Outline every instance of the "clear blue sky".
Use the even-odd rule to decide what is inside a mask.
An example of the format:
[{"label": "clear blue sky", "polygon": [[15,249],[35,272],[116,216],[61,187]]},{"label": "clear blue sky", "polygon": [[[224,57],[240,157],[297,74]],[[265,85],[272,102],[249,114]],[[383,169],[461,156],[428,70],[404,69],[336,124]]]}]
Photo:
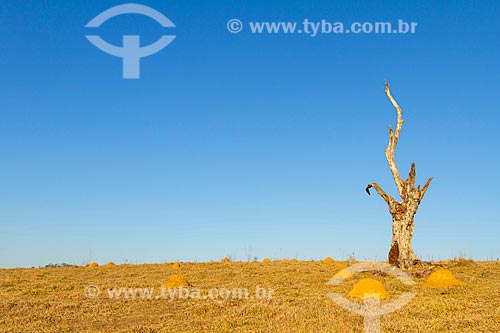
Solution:
[{"label": "clear blue sky", "polygon": [[[396,114],[384,94],[384,79],[391,83],[392,92],[404,110],[405,122],[395,156],[401,172],[405,177],[413,160],[417,164],[417,181],[422,184],[431,176],[435,177],[418,211],[413,245],[417,255],[424,259],[463,256],[484,259],[500,257],[499,179],[500,149],[500,1],[216,1],[141,1],[167,15],[177,26],[169,31],[178,37],[162,51],[141,61],[141,80],[122,80],[120,59],[105,54],[86,41],[86,23],[102,11],[126,1],[29,1],[3,0],[0,6],[0,84],[0,267],[34,266],[63,262],[81,264],[87,261],[144,262],[219,260],[228,254],[239,260],[251,257],[345,258],[354,253],[358,259],[386,260],[391,238],[391,220],[385,202],[376,195],[369,196],[363,191],[367,183],[376,181],[389,193],[397,195],[384,154],[388,137],[387,126],[395,123]],[[247,25],[239,35],[227,32],[226,22],[233,18],[248,21],[294,21],[326,19],[332,21],[418,21],[417,32],[412,35],[261,35],[251,34]],[[120,44],[122,34],[139,34],[146,45],[158,39],[164,31],[155,21],[136,15],[126,15],[109,20],[97,32],[110,43]]]}]

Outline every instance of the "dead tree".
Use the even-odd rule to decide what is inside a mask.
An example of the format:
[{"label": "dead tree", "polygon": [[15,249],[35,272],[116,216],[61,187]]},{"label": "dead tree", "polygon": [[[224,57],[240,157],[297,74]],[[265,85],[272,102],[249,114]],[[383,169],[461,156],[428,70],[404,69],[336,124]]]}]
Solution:
[{"label": "dead tree", "polygon": [[385,85],[385,93],[397,112],[397,123],[395,132],[389,125],[389,143],[385,150],[385,154],[399,194],[402,200],[397,202],[391,195],[385,193],[377,183],[370,183],[366,188],[366,192],[370,194],[369,189],[373,187],[388,205],[390,214],[392,215],[392,240],[388,258],[390,264],[402,268],[409,268],[414,265],[416,259],[411,245],[414,229],[414,217],[423,198],[433,178],[429,178],[423,187],[415,187],[416,178],[415,163],[412,163],[408,178],[403,181],[396,165],[394,157],[394,150],[397,143],[403,122],[402,114],[402,110],[391,94],[388,82]]}]

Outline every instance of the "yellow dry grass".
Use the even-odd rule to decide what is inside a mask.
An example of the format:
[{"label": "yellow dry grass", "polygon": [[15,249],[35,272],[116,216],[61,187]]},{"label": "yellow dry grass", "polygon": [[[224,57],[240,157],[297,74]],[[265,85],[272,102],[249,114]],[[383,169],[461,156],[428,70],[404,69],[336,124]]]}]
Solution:
[{"label": "yellow dry grass", "polygon": [[228,257],[224,257],[221,261],[223,263],[228,263],[232,261],[228,258]]},{"label": "yellow dry grass", "polygon": [[171,266],[173,269],[177,269],[180,268],[180,263],[178,262],[176,262],[171,265]]},{"label": "yellow dry grass", "polygon": [[268,258],[265,258],[261,261],[264,263],[269,263],[272,261]]},{"label": "yellow dry grass", "polygon": [[368,278],[364,278],[358,282],[348,294],[350,297],[363,299],[367,297],[374,297],[380,299],[387,299],[387,293],[385,289],[380,281]]},{"label": "yellow dry grass", "polygon": [[348,264],[344,262],[335,262],[334,267],[337,268],[344,268],[348,267]]},{"label": "yellow dry grass", "polygon": [[113,267],[117,265],[113,262],[109,262],[104,265],[107,267]]},{"label": "yellow dry grass", "polygon": [[99,265],[95,262],[91,262],[93,263],[89,263],[86,267],[92,268],[99,267]]},{"label": "yellow dry grass", "polygon": [[[119,265],[110,269],[89,269],[82,267],[39,268],[33,269],[0,269],[0,332],[23,333],[76,332],[80,333],[107,332],[129,333],[212,332],[222,333],[231,332],[316,332],[363,332],[363,318],[339,306],[326,296],[330,292],[339,293],[347,298],[349,293],[360,280],[368,278],[380,281],[387,292],[387,298],[382,304],[393,302],[405,291],[417,294],[405,307],[381,317],[381,331],[390,333],[427,332],[497,332],[500,324],[500,262],[477,262],[472,265],[448,267],[454,276],[466,284],[449,288],[422,288],[418,285],[426,281],[426,277],[414,277],[415,286],[406,286],[392,276],[367,272],[358,274],[336,286],[325,284],[340,271],[333,265],[325,265],[318,261],[300,261],[300,264],[275,262],[271,264],[241,263],[183,263],[181,269],[184,276],[205,295],[210,288],[246,288],[252,292],[256,286],[275,289],[271,300],[254,298],[230,300],[191,299],[111,300],[108,296],[108,288],[155,288],[158,294],[172,272],[170,266],[162,264],[134,265]],[[89,284],[100,288],[101,294],[95,299],[85,297],[84,290]],[[352,298],[352,302],[362,304],[363,300]],[[43,278],[30,279],[33,274]]]},{"label": "yellow dry grass", "polygon": [[431,274],[425,283],[422,284],[423,287],[436,288],[441,288],[450,286],[463,285],[464,283],[456,278],[450,270],[446,269],[439,269]]}]

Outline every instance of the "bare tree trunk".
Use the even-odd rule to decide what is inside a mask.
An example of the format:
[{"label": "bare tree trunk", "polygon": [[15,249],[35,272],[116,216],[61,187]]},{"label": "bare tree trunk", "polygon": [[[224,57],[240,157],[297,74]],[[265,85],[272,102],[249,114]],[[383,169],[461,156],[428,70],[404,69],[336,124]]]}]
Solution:
[{"label": "bare tree trunk", "polygon": [[403,268],[408,268],[414,265],[415,257],[411,244],[414,230],[414,217],[418,209],[420,203],[433,178],[429,178],[423,188],[415,187],[416,176],[415,163],[412,163],[410,171],[407,179],[403,181],[399,173],[394,157],[394,150],[397,143],[403,122],[401,109],[391,94],[388,82],[385,85],[385,92],[387,96],[397,112],[397,119],[396,132],[389,126],[389,142],[385,152],[386,157],[400,196],[402,200],[398,202],[392,196],[385,193],[377,183],[372,183],[367,186],[366,190],[369,195],[369,189],[373,187],[388,205],[390,214],[392,215],[392,239],[391,246],[388,257],[390,264]]}]

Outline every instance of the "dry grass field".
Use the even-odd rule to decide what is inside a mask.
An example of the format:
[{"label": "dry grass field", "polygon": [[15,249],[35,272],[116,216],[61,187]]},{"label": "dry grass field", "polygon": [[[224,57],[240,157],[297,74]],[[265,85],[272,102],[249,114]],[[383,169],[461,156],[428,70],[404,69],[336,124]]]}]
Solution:
[{"label": "dry grass field", "polygon": [[[230,262],[130,265],[18,269],[0,269],[0,332],[7,332],[195,332],[363,332],[363,318],[340,307],[327,297],[328,292],[342,293],[346,297],[357,281],[367,277],[380,281],[388,294],[382,303],[392,302],[405,291],[417,294],[406,306],[381,318],[382,332],[500,332],[500,262],[488,262],[454,261],[443,263],[464,285],[442,288],[427,288],[420,285],[426,281],[429,270],[411,276],[417,284],[413,286],[406,286],[393,277],[383,273],[371,272],[358,273],[338,286],[325,284],[342,268],[337,263],[314,261],[290,261],[282,260],[265,262]],[[163,285],[174,275],[184,276],[191,285],[191,294],[161,294]],[[108,291],[113,288],[155,288],[150,297],[115,295],[111,300]],[[234,288],[246,288],[250,294],[233,294],[229,296],[223,292]],[[256,287],[262,292],[272,292],[271,297],[255,296]],[[216,293],[208,294],[211,288],[218,288]],[[350,299],[361,304],[362,300]]]}]

